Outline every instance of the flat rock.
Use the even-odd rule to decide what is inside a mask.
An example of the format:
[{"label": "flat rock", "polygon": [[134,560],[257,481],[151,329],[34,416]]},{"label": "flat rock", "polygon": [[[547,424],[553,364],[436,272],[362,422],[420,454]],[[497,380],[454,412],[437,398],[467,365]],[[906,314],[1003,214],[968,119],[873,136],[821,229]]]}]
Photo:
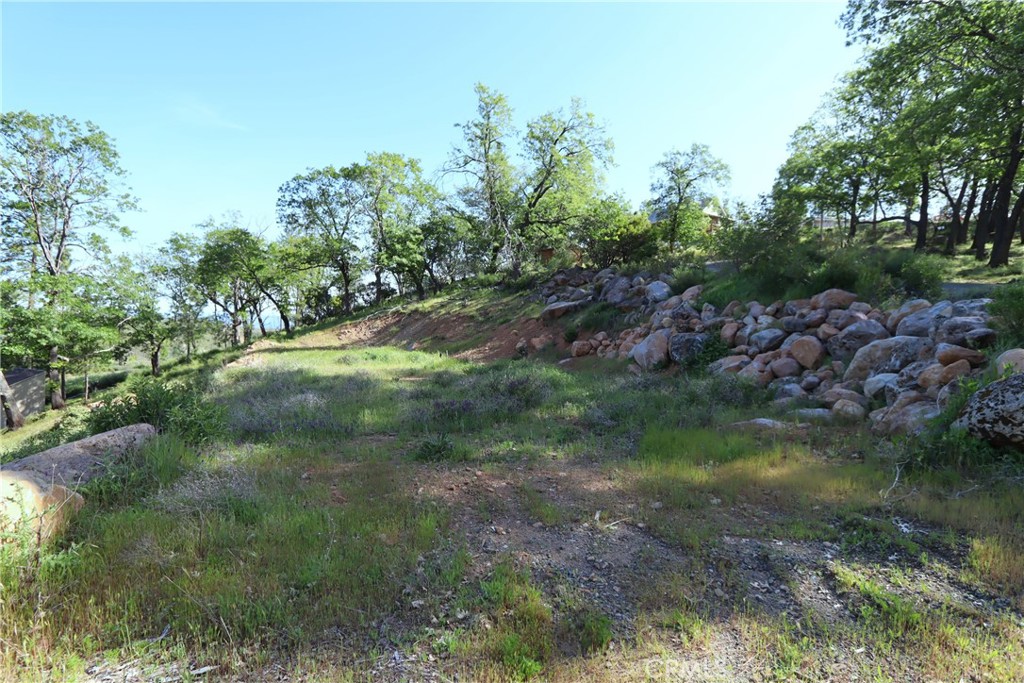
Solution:
[{"label": "flat rock", "polygon": [[973,436],[983,439],[996,446],[1007,446],[1024,451],[1024,372],[994,382],[982,388],[969,398],[953,426],[966,429]]}]

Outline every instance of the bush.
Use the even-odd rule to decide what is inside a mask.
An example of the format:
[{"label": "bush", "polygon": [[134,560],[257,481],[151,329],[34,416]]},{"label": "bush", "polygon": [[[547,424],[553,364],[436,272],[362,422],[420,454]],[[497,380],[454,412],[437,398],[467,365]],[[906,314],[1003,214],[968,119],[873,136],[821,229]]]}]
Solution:
[{"label": "bush", "polygon": [[94,434],[125,426],[144,422],[153,425],[160,433],[169,432],[177,435],[188,444],[195,445],[207,442],[222,433],[224,426],[224,415],[220,408],[204,399],[201,382],[164,381],[150,377],[140,377],[129,380],[123,394],[102,404],[91,412],[87,418],[88,429]]},{"label": "bush", "polygon": [[566,341],[570,343],[576,339],[580,330],[584,330],[592,332],[606,331],[610,332],[617,329],[622,320],[621,312],[612,305],[606,302],[600,302],[587,308],[575,319],[576,336],[572,339],[568,339],[568,328],[566,332]]},{"label": "bush", "polygon": [[944,259],[940,255],[914,254],[905,261],[900,270],[900,277],[903,282],[903,287],[909,295],[928,298],[939,296],[942,290],[941,286],[946,266]]},{"label": "bush", "polygon": [[588,230],[581,235],[587,259],[596,266],[601,268],[630,261],[643,261],[654,257],[658,250],[656,232],[646,216],[633,214],[596,217],[592,220]]},{"label": "bush", "polygon": [[992,294],[993,301],[988,308],[990,314],[994,316],[994,323],[998,332],[1003,336],[1001,342],[1019,346],[1024,345],[1024,281],[1018,281],[997,287]]}]

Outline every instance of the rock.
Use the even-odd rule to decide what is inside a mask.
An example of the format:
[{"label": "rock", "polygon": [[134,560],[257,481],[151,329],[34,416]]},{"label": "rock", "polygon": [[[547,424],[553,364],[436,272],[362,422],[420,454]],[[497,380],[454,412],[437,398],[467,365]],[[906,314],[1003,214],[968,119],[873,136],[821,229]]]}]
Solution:
[{"label": "rock", "polygon": [[895,389],[898,377],[898,373],[881,373],[872,376],[864,380],[863,389],[864,387],[864,395],[869,399],[873,399],[881,393],[884,397],[885,387],[891,387]]},{"label": "rock", "polygon": [[976,350],[967,348],[961,346],[945,343],[939,343],[936,347],[935,355],[937,360],[944,365],[950,365],[959,360],[967,360],[972,366],[976,367],[984,364],[986,360],[986,356],[982,353]]},{"label": "rock", "polygon": [[968,346],[974,348],[985,348],[994,344],[997,337],[996,333],[993,329],[986,327],[980,327],[969,331],[964,336],[964,343]]},{"label": "rock", "polygon": [[1024,451],[1024,373],[1020,373],[987,385],[970,397],[954,423],[955,427],[966,429],[973,436],[983,439],[996,446],[1007,446]]},{"label": "rock", "polygon": [[1009,370],[1010,374],[1015,374],[1024,372],[1024,349],[1020,348],[1014,348],[1006,351],[999,355],[995,361],[995,366],[998,373],[1002,374]]},{"label": "rock", "polygon": [[834,387],[822,393],[819,397],[823,405],[829,408],[834,408],[834,405],[840,401],[845,401],[857,404],[866,408],[868,404],[867,398],[859,393],[838,387]]},{"label": "rock", "polygon": [[740,323],[734,322],[728,322],[723,325],[720,331],[720,338],[727,346],[732,346],[736,338],[737,334],[742,327]]},{"label": "rock", "polygon": [[515,346],[515,350],[516,354],[523,357],[527,356],[529,349],[529,345],[526,339],[520,339]]},{"label": "rock", "polygon": [[140,447],[156,435],[156,429],[150,425],[142,423],[115,429],[46,450],[36,454],[5,464],[3,469],[8,472],[35,472],[56,483],[64,485],[78,485],[106,472],[109,465]]},{"label": "rock", "polygon": [[882,324],[872,320],[861,320],[850,325],[839,334],[827,341],[827,349],[834,360],[847,361],[853,358],[860,349],[875,341],[889,338],[890,334]]},{"label": "rock", "polygon": [[613,305],[619,305],[627,299],[632,285],[630,278],[623,276],[616,276],[607,281],[600,293],[600,300],[605,301]]},{"label": "rock", "polygon": [[650,334],[630,351],[629,357],[635,360],[642,369],[648,371],[655,370],[665,366],[669,359],[669,330],[662,329]]},{"label": "rock", "polygon": [[794,358],[788,357],[783,357],[772,361],[769,365],[769,368],[774,377],[779,378],[799,376],[802,369],[800,364]]},{"label": "rock", "polygon": [[839,334],[840,330],[828,324],[822,324],[816,329],[816,337],[822,341],[827,341]]},{"label": "rock", "polygon": [[671,336],[669,342],[669,353],[672,360],[681,365],[688,365],[697,358],[703,351],[709,339],[709,335],[702,333],[680,333]]},{"label": "rock", "polygon": [[806,429],[807,425],[800,423],[787,422],[766,418],[754,418],[754,419],[732,423],[730,427],[741,430],[746,431],[764,432],[768,433],[780,431],[789,431]]},{"label": "rock", "polygon": [[839,289],[830,289],[816,295],[811,298],[810,305],[812,309],[821,309],[830,310],[840,308],[847,308],[858,299],[856,294]]},{"label": "rock", "polygon": [[770,351],[778,348],[788,335],[782,330],[773,328],[769,328],[752,334],[749,339],[749,344],[753,345],[762,351]]},{"label": "rock", "polygon": [[736,373],[738,377],[742,377],[749,380],[762,387],[767,386],[773,378],[771,373],[766,370],[759,364],[753,362],[741,369]]},{"label": "rock", "polygon": [[778,380],[772,383],[772,388],[774,388],[774,399],[790,399],[805,398],[807,394],[800,384],[787,378],[785,383],[777,384]]},{"label": "rock", "polygon": [[543,335],[529,339],[529,348],[534,351],[540,351],[553,343],[554,340],[552,335]]},{"label": "rock", "polygon": [[725,357],[714,362],[709,365],[709,371],[719,374],[724,373],[736,373],[751,363],[750,357],[744,355],[735,355]]},{"label": "rock", "polygon": [[691,302],[699,299],[704,289],[703,285],[695,285],[686,289],[681,295],[683,300]]},{"label": "rock", "polygon": [[967,343],[967,334],[977,329],[988,329],[986,319],[980,316],[968,316],[966,317],[953,317],[943,321],[934,334],[934,340],[938,343],[942,343],[958,345],[963,345]]},{"label": "rock", "polygon": [[937,387],[941,387],[958,378],[969,373],[971,369],[970,363],[965,359],[961,359],[947,366],[939,364],[933,365],[919,375],[917,379],[917,383],[924,388]]},{"label": "rock", "polygon": [[815,337],[807,335],[800,338],[794,341],[789,348],[789,351],[793,357],[802,367],[813,370],[818,368],[823,360],[825,355],[825,346]]},{"label": "rock", "polygon": [[946,319],[952,314],[952,304],[948,301],[941,301],[929,307],[918,310],[904,317],[895,327],[897,336],[908,336],[927,337]]},{"label": "rock", "polygon": [[805,315],[801,314],[801,315],[806,323],[808,329],[818,327],[825,323],[827,318],[827,312],[823,309],[819,309],[815,310],[809,311]]},{"label": "rock", "polygon": [[550,321],[561,317],[569,313],[579,310],[582,306],[582,302],[557,302],[549,305],[541,311],[540,318],[543,321]]},{"label": "rock", "polygon": [[860,421],[865,418],[867,411],[863,406],[856,402],[845,399],[839,399],[832,407],[832,413],[839,419],[850,421]]},{"label": "rock", "polygon": [[954,303],[952,309],[951,315],[954,317],[967,316],[987,316],[987,307],[992,302],[992,298],[976,298],[978,299],[961,300]]},{"label": "rock", "polygon": [[863,381],[873,374],[898,372],[914,361],[930,356],[934,346],[933,342],[928,338],[909,336],[897,336],[871,342],[856,352],[849,364],[844,375],[844,381]]},{"label": "rock", "polygon": [[806,320],[795,316],[785,316],[780,321],[783,330],[789,333],[799,332],[803,332],[807,329],[808,325]]},{"label": "rock", "polygon": [[63,445],[5,464],[0,472],[0,511],[8,524],[24,522],[31,524],[33,529],[48,537],[61,529],[71,511],[79,509],[84,501],[67,487],[84,483],[108,471],[110,465],[141,446],[156,435],[155,427],[147,424],[136,424],[112,430]]},{"label": "rock", "polygon": [[815,423],[829,423],[833,421],[834,417],[831,410],[822,408],[804,408],[793,411],[793,415],[799,420],[804,420]]},{"label": "rock", "polygon": [[591,296],[591,292],[581,288],[576,288],[569,294],[568,300],[572,302],[583,301],[587,299]]},{"label": "rock", "polygon": [[906,302],[888,316],[886,323],[886,327],[895,335],[899,324],[905,318],[914,313],[931,307],[931,303],[924,299],[915,299]]},{"label": "rock", "polygon": [[0,471],[0,534],[19,533],[21,529],[44,542],[61,533],[70,519],[85,503],[81,495],[60,484],[53,483],[52,478],[35,471],[5,471]]},{"label": "rock", "polygon": [[814,391],[820,385],[821,381],[816,375],[809,374],[801,380],[800,387],[805,391]]},{"label": "rock", "polygon": [[928,421],[938,416],[940,411],[936,404],[932,401],[925,399],[897,407],[882,409],[871,414],[873,423],[872,428],[873,432],[880,435],[892,435],[901,434],[914,435],[920,433],[925,428]]},{"label": "rock", "polygon": [[590,354],[592,350],[592,344],[588,341],[574,341],[571,346],[570,351],[572,357],[582,357]]},{"label": "rock", "polygon": [[647,285],[645,289],[647,299],[652,302],[661,302],[669,299],[672,295],[671,288],[663,282],[656,280]]}]

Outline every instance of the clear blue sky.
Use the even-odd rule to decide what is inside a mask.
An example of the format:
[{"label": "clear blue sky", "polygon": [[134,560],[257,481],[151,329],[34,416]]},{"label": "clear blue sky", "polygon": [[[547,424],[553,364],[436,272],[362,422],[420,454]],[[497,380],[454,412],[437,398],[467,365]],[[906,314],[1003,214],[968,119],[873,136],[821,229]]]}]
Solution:
[{"label": "clear blue sky", "polygon": [[607,183],[636,204],[648,195],[652,165],[668,150],[702,142],[732,167],[733,183],[727,196],[749,200],[770,187],[792,131],[811,115],[838,75],[853,66],[857,55],[836,25],[843,3],[507,4],[192,3],[26,4],[2,1],[2,108],[92,120],[114,138],[142,212],[124,215],[140,246],[160,244],[172,231],[187,231],[203,219],[237,209],[255,226],[273,226],[277,187],[307,167],[350,164],[371,151],[394,151],[418,158],[430,174],[442,164],[459,133],[453,125],[474,115],[473,84],[479,81],[506,94],[520,124],[579,95],[602,122],[617,146]]}]

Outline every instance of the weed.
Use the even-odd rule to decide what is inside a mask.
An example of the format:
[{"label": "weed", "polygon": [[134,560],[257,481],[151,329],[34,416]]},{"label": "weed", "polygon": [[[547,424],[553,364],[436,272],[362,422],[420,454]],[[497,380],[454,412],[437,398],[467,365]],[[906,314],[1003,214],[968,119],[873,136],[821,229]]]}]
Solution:
[{"label": "weed", "polygon": [[582,652],[587,653],[600,652],[607,648],[613,637],[612,628],[612,619],[601,611],[593,607],[586,607],[575,612],[571,617],[571,626]]}]

